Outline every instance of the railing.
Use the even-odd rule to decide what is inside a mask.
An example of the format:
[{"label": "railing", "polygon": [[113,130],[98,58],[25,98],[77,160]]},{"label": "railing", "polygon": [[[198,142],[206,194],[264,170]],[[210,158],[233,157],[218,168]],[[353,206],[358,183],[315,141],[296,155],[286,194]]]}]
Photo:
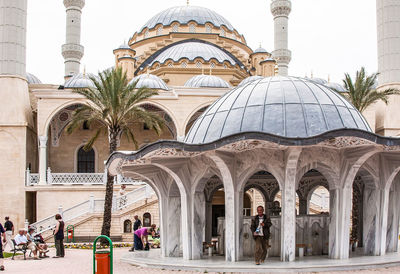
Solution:
[{"label": "railing", "polygon": [[[72,207],[65,210],[60,206],[58,212],[63,218],[64,222],[69,222],[82,216],[86,214],[93,213],[100,213],[104,212],[104,199],[95,199],[93,195],[91,195],[89,200],[87,200]],[[150,186],[146,185],[117,198],[114,194],[112,210],[113,208],[113,212],[120,210],[129,206],[144,199],[149,198],[154,193]],[[56,224],[55,215],[50,216],[45,218],[30,225],[32,227],[36,228],[36,233],[43,233],[50,230],[54,229]],[[121,205],[121,201],[125,201],[123,205]]]},{"label": "railing", "polygon": [[[107,176],[106,172],[102,173],[53,173],[50,168],[47,169],[46,184],[49,185],[102,185],[106,184],[107,180]],[[144,185],[145,183],[142,181],[134,180],[131,178],[123,177],[122,175],[118,175],[114,177],[114,184]],[[26,186],[33,186],[39,184],[39,173],[31,173],[28,168],[26,171]]]},{"label": "railing", "polygon": [[26,171],[26,186],[30,186],[37,185],[39,182],[39,174],[37,173],[30,173],[30,171],[28,168]]}]

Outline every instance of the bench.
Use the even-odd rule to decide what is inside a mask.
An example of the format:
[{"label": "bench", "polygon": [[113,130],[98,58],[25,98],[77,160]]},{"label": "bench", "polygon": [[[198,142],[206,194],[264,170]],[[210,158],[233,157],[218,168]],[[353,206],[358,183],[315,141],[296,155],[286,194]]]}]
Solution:
[{"label": "bench", "polygon": [[14,251],[13,252],[12,260],[14,260],[14,257],[17,252],[22,252],[24,255],[24,260],[26,260],[27,245],[26,244],[22,245],[17,245],[14,239],[12,239],[12,244],[13,242],[14,248],[10,251]]}]

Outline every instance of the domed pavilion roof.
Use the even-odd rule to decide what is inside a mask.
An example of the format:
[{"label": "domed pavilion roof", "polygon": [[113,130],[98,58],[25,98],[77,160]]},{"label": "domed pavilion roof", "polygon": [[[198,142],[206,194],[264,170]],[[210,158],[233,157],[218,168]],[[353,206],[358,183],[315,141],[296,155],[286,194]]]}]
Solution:
[{"label": "domed pavilion roof", "polygon": [[238,87],[241,86],[243,86],[250,82],[264,78],[263,76],[250,76],[244,79],[239,83]]},{"label": "domed pavilion roof", "polygon": [[170,8],[162,11],[154,16],[142,27],[140,31],[146,28],[151,29],[155,27],[156,25],[161,24],[164,26],[168,26],[175,22],[182,24],[186,24],[193,21],[200,25],[203,25],[207,23],[210,23],[217,27],[225,26],[229,30],[233,31],[234,29],[230,22],[216,12],[204,7],[192,6],[188,5],[186,6],[179,6]]},{"label": "domed pavilion roof", "polygon": [[157,89],[168,90],[168,88],[164,81],[162,79],[155,75],[149,74],[142,74],[140,75],[135,77],[129,82],[132,83],[138,81],[136,85],[137,89],[138,88],[146,87],[152,89]]},{"label": "domed pavilion roof", "polygon": [[219,99],[212,105],[199,117],[191,128],[185,140],[188,144],[198,144],[211,142],[230,135],[245,132],[262,132],[284,137],[301,138],[319,135],[331,130],[349,128],[372,132],[364,118],[350,103],[337,93],[325,86],[304,78],[275,76],[257,80],[232,90]]},{"label": "domed pavilion roof", "polygon": [[219,77],[211,75],[196,75],[189,79],[184,85],[186,87],[200,87],[219,88],[230,88],[230,86],[228,82]]}]

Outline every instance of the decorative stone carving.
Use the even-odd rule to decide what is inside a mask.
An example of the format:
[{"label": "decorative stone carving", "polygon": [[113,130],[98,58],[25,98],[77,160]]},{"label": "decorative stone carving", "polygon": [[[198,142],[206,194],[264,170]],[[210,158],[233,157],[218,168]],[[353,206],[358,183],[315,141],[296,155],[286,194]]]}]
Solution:
[{"label": "decorative stone carving", "polygon": [[59,140],[61,136],[62,132],[65,128],[70,122],[72,118],[72,114],[75,109],[80,105],[76,104],[65,108],[54,116],[51,121],[50,125],[51,137],[51,143],[53,147],[58,147],[59,145]]},{"label": "decorative stone carving", "polygon": [[205,185],[204,191],[206,199],[206,201],[211,201],[212,199],[212,197],[215,191],[223,187],[223,183],[222,182],[217,176],[214,176],[210,178]]},{"label": "decorative stone carving", "polygon": [[356,137],[352,137],[344,136],[342,137],[337,137],[326,140],[319,143],[321,145],[333,147],[337,148],[341,148],[357,146],[364,145],[376,145],[376,143],[363,139]]}]

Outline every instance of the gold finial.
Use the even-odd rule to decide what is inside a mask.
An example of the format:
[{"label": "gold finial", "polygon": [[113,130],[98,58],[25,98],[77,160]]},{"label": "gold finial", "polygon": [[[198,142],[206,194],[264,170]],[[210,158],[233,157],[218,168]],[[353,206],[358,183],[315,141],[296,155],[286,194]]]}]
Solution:
[{"label": "gold finial", "polygon": [[313,77],[313,71],[311,69],[311,80]]},{"label": "gold finial", "polygon": [[259,42],[259,48],[261,48],[261,42]]},{"label": "gold finial", "polygon": [[189,6],[189,2],[191,1],[187,0],[187,6]]},{"label": "gold finial", "polygon": [[86,65],[84,65],[83,74],[84,77],[86,74]]},{"label": "gold finial", "polygon": [[328,73],[328,83],[330,83],[330,75]]}]

